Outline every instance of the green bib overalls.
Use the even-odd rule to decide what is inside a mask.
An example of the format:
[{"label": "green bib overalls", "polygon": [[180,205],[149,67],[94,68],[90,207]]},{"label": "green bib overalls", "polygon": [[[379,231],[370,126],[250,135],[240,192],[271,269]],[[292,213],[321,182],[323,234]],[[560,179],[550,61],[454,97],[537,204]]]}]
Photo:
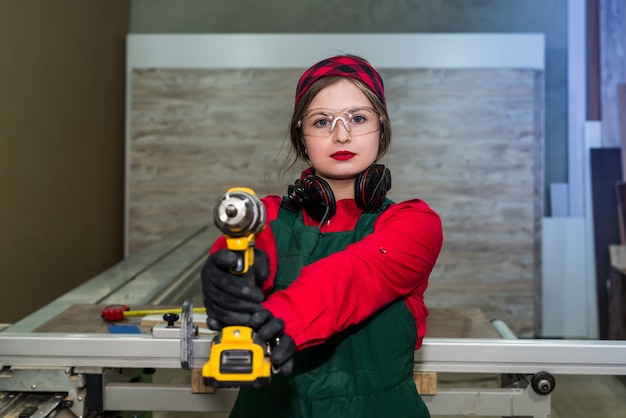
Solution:
[{"label": "green bib overalls", "polygon": [[[319,345],[295,352],[294,371],[288,378],[274,374],[268,386],[260,388],[242,387],[231,415],[232,418],[313,418],[356,417],[361,418],[402,417],[423,418],[431,417],[416,389],[412,376],[416,335],[415,320],[403,301],[399,300],[376,312],[365,321],[347,329]],[[274,291],[286,288],[297,278],[302,267],[343,249],[348,245],[358,241],[371,232],[378,213],[363,213],[353,231],[322,233],[317,227],[305,226],[301,213],[281,208],[277,219],[270,224],[276,239],[279,263]],[[324,289],[330,293],[334,289]]]}]

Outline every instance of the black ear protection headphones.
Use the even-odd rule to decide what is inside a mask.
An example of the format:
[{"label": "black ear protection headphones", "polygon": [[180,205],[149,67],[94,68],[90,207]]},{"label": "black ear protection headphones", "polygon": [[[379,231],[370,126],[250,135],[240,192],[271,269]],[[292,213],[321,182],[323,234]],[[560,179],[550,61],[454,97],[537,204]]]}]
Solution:
[{"label": "black ear protection headphones", "polygon": [[[315,175],[309,175],[296,181],[294,185],[288,186],[288,198],[297,209],[304,209],[314,219],[321,222],[326,219],[330,219],[336,212],[336,201],[330,185],[323,179]],[[358,174],[355,183],[355,200],[358,207],[365,211],[374,212],[380,209],[385,199],[387,193],[391,188],[391,173],[384,165],[374,164]]]}]

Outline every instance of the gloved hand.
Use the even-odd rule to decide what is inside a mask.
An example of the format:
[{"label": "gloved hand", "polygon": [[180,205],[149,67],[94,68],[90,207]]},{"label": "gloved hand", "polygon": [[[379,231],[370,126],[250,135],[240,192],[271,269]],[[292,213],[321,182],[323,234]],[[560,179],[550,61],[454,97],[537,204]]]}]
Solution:
[{"label": "gloved hand", "polygon": [[256,332],[258,336],[270,344],[270,357],[273,368],[283,375],[288,376],[293,371],[293,356],[295,352],[295,342],[290,336],[284,333],[284,320],[274,317],[272,313],[266,309],[255,312],[251,317],[250,325]]},{"label": "gloved hand", "polygon": [[225,249],[221,249],[210,255],[201,272],[201,278],[203,301],[208,315],[207,324],[210,329],[220,330],[225,326],[235,325],[250,326],[251,314],[264,309],[261,304],[264,298],[260,286],[269,276],[269,260],[267,254],[259,249],[255,249],[254,262],[251,268],[244,274],[240,275],[231,273],[230,269],[235,267],[238,258],[235,253]]},{"label": "gloved hand", "polygon": [[269,277],[269,260],[266,253],[256,248],[253,267],[243,275],[232,274],[229,270],[234,267],[237,261],[236,254],[228,250],[218,250],[209,257],[201,272],[203,301],[207,312],[207,324],[210,329],[221,330],[224,326],[235,325],[250,326],[262,340],[269,342],[271,351],[270,356],[273,368],[285,376],[289,375],[293,369],[293,357],[295,350],[295,342],[290,336],[284,333],[284,323],[282,319],[274,317],[271,312],[261,306],[264,296],[260,288],[263,281]]}]

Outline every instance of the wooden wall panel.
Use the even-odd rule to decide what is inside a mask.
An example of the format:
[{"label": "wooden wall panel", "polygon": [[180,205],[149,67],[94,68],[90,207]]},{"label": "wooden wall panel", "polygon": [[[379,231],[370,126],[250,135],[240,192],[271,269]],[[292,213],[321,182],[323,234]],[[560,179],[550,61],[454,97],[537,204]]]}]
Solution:
[{"label": "wooden wall panel", "polygon": [[[219,196],[231,186],[253,187],[257,194],[280,193],[287,188],[279,186],[277,175],[281,162],[276,159],[282,148],[287,149],[285,141],[293,98],[295,72],[287,70],[148,70],[133,72],[131,123],[131,142],[129,150],[128,209],[129,253],[181,226],[212,225],[212,209]],[[284,181],[290,181],[296,171]]]},{"label": "wooden wall panel", "polygon": [[[506,321],[520,336],[531,336],[535,331],[535,293],[540,269],[539,250],[539,228],[542,211],[542,72],[533,70],[499,69],[383,69],[385,83],[394,136],[390,155],[381,161],[391,168],[393,178],[392,199],[399,200],[414,197],[423,198],[443,217],[445,244],[427,294],[427,304],[432,307],[480,307],[488,317],[498,316]],[[212,224],[211,211],[216,198],[230,186],[252,186],[259,194],[282,193],[302,168],[297,166],[280,182],[277,176],[279,167],[286,155],[286,139],[295,86],[302,69],[251,69],[247,70],[199,69],[134,70],[132,77],[128,182],[128,240],[131,253],[179,226]]]}]

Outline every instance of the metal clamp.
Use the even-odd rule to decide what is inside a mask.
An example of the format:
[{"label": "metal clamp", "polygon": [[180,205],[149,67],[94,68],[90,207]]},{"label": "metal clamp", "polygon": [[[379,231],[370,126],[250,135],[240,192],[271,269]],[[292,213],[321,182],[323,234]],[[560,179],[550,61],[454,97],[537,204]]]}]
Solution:
[{"label": "metal clamp", "polygon": [[180,323],[180,349],[181,365],[183,369],[190,370],[193,362],[193,338],[197,336],[198,332],[198,327],[193,325],[193,304],[191,300],[185,300],[182,307]]}]

